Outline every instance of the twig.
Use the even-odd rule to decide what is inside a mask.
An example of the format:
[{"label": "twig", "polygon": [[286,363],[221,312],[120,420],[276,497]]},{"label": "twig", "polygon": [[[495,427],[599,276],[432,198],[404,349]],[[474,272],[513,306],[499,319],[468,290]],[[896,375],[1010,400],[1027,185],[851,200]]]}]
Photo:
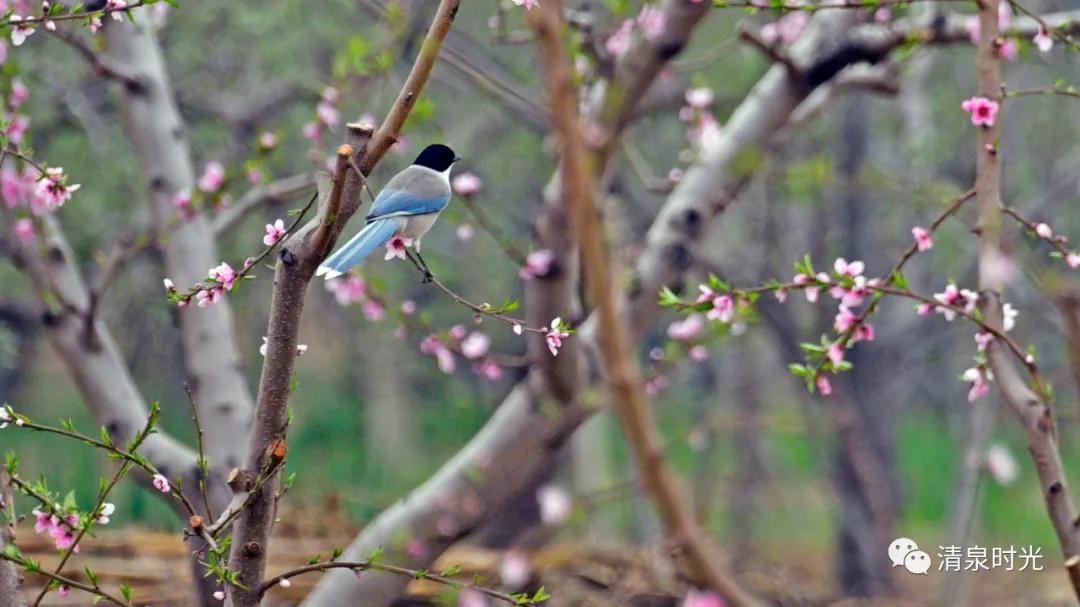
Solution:
[{"label": "twig", "polygon": [[[318,199],[317,191],[298,214],[296,218],[279,240],[265,249],[239,272],[236,277],[237,285],[244,278],[248,276],[253,269],[283,243],[287,241],[291,235],[297,231],[304,217]],[[189,288],[188,292],[178,296],[181,300],[190,302],[198,292],[215,289],[217,284],[207,285],[200,283]]]},{"label": "twig", "polygon": [[648,166],[647,162],[643,155],[636,145],[628,138],[624,137],[621,141],[622,147],[628,161],[634,173],[645,187],[647,189],[654,192],[666,193],[674,190],[674,185],[667,179],[657,177]]},{"label": "twig", "polygon": [[145,85],[137,76],[126,72],[122,66],[117,64],[108,57],[95,52],[93,48],[75,32],[57,29],[47,31],[70,46],[87,61],[98,76],[109,79],[115,80],[134,90],[142,90]]},{"label": "twig", "polygon": [[[38,424],[16,413],[23,422],[20,427],[27,429],[59,435],[77,440],[106,451],[121,459],[133,464],[151,475],[160,473],[151,463],[141,456],[110,444],[75,431]],[[171,484],[171,493],[181,504],[189,514],[194,515],[198,514],[197,510],[184,494],[181,488],[175,484]]]},{"label": "twig", "polygon": [[240,197],[236,202],[221,210],[210,220],[211,228],[215,235],[221,235],[237,225],[241,221],[253,210],[265,204],[285,201],[297,195],[315,185],[315,179],[311,173],[303,173],[254,187]]},{"label": "twig", "polygon": [[[337,151],[336,163],[329,194],[326,205],[320,209],[320,221],[312,240],[313,245],[318,254],[324,257],[329,254],[334,243],[331,234],[332,227],[337,220],[341,205],[348,169],[356,164],[351,163],[351,158],[354,152],[353,147],[347,144],[342,144]],[[362,178],[364,173],[357,171]]]},{"label": "twig", "polygon": [[485,214],[474,202],[471,196],[462,196],[461,199],[466,208],[476,221],[480,228],[489,234],[504,253],[509,258],[520,266],[526,265],[527,261],[526,256],[509,241],[498,227],[489,222]]},{"label": "twig", "polygon": [[207,518],[212,519],[214,516],[213,511],[210,505],[206,481],[209,475],[209,466],[206,458],[204,446],[204,429],[199,416],[199,410],[189,385],[185,382],[183,386],[192,410],[192,421],[196,430],[197,446],[197,463],[200,469],[199,488],[203,501]]},{"label": "twig", "polygon": [[[58,576],[63,570],[64,566],[75,552],[81,541],[97,521],[97,515],[101,510],[109,494],[121,480],[127,475],[133,464],[132,460],[125,460],[121,465],[107,485],[100,491],[96,504],[90,511],[86,519],[80,526],[72,544],[64,553],[55,569],[55,573],[52,577]],[[128,447],[129,451],[136,452],[139,447],[152,432],[156,424],[159,409],[154,408],[151,413],[144,428],[137,434]],[[38,606],[48,592],[50,585],[45,585],[33,603],[34,607]]]},{"label": "twig", "polygon": [[812,12],[827,9],[875,9],[880,7],[899,6],[907,6],[914,2],[931,2],[937,0],[824,0],[819,2],[797,3],[781,2],[777,4],[763,2],[759,0],[716,0],[714,4],[715,8],[742,8],[760,10],[764,8],[780,10],[784,12],[807,11]]},{"label": "twig", "polygon": [[73,588],[79,589],[107,600],[121,607],[135,607],[125,600],[111,594],[97,586],[92,586],[61,575],[57,573],[53,573],[35,566],[28,560],[0,552],[0,560],[5,560],[38,574],[42,575],[63,585]]},{"label": "twig", "polygon": [[514,318],[507,315],[489,304],[476,304],[466,299],[449,288],[425,269],[412,253],[406,250],[406,256],[425,277],[425,281],[435,285],[455,302],[468,308],[477,314],[485,315],[502,321],[512,326],[516,332],[519,326],[521,330],[541,334],[547,334],[547,328],[534,328],[526,325],[524,320]]},{"label": "twig", "polygon": [[366,176],[396,141],[398,136],[428,79],[436,61],[443,43],[458,11],[460,0],[443,0],[439,6],[413,66],[388,115],[374,134],[360,163],[361,173]]},{"label": "twig", "polygon": [[746,41],[756,48],[775,62],[785,67],[790,78],[796,81],[802,80],[803,70],[794,61],[777,43],[769,43],[757,33],[744,25],[740,25],[739,30],[739,38]]},{"label": "twig", "polygon": [[1052,96],[1057,95],[1070,97],[1080,99],[1080,91],[1077,91],[1073,86],[1064,87],[1056,85],[1050,85],[1050,86],[1030,88],[1009,91],[1005,90],[1004,98],[1015,98],[1027,96]]},{"label": "twig", "polygon": [[[118,12],[124,12],[137,8],[146,4],[146,0],[135,0],[135,1],[121,8],[104,8],[96,10],[36,17],[35,16],[25,17],[18,21],[19,25],[34,24],[40,24],[49,21],[55,22],[73,20],[80,20],[90,18],[96,16],[103,16]],[[0,21],[0,27],[11,26],[14,22],[9,18]]]},{"label": "twig", "polygon": [[421,570],[417,570],[374,562],[368,560],[357,562],[331,561],[302,566],[269,579],[262,586],[259,591],[260,595],[264,594],[282,581],[301,575],[312,572],[326,571],[332,569],[349,569],[357,572],[371,570],[386,572],[409,577],[413,579],[430,581],[447,586],[459,589],[471,589],[488,596],[515,605],[520,604],[519,600],[511,595],[471,583],[465,583],[446,577]]}]

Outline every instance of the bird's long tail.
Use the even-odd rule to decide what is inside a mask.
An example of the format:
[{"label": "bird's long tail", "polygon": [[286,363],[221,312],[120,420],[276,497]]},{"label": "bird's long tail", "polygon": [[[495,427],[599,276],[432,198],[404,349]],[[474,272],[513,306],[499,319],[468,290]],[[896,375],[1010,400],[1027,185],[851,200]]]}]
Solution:
[{"label": "bird's long tail", "polygon": [[373,221],[366,226],[343,246],[327,258],[317,269],[316,276],[325,275],[325,280],[331,280],[346,272],[369,256],[373,251],[387,242],[403,227],[406,220],[400,217],[393,217]]}]

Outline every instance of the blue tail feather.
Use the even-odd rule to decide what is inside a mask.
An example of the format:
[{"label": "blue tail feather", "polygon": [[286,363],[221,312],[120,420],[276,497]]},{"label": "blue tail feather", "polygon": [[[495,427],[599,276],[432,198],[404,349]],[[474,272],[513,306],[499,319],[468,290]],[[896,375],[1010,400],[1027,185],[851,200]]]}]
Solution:
[{"label": "blue tail feather", "polygon": [[357,234],[324,261],[318,269],[316,275],[326,275],[326,279],[329,280],[347,271],[362,261],[378,248],[382,246],[392,238],[404,225],[406,219],[399,217],[393,217],[376,220],[368,224]]}]

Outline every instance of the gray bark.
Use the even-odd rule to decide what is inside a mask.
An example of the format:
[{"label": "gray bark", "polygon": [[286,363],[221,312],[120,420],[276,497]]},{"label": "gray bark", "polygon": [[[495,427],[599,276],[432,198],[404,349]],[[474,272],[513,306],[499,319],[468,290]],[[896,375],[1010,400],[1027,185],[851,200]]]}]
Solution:
[{"label": "gray bark", "polygon": [[[106,27],[109,57],[139,84],[124,85],[122,93],[126,132],[141,166],[156,230],[165,236],[164,251],[166,275],[183,289],[206,278],[207,271],[221,262],[209,221],[204,213],[170,227],[179,218],[171,199],[182,190],[194,191],[196,178],[185,126],[177,108],[163,56],[155,34],[143,10],[135,9],[135,23],[110,21]],[[178,314],[187,380],[193,392],[206,433],[207,456],[212,466],[221,471],[242,465],[254,401],[245,378],[235,338],[231,306],[227,298],[209,308],[190,308]]]}]

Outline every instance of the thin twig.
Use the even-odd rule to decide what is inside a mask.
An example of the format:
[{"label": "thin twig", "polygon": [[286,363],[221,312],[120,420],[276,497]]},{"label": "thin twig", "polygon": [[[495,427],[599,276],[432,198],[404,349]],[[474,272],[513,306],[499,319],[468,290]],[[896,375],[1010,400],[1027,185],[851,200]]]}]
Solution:
[{"label": "thin twig", "polygon": [[[253,269],[291,236],[299,227],[305,215],[318,200],[318,192],[315,192],[312,197],[297,215],[297,217],[278,241],[268,247],[237,273],[236,280],[237,285],[244,278],[248,276]],[[201,291],[211,290],[217,287],[216,283],[212,285],[207,285],[200,283],[191,287],[188,292],[180,296],[181,300],[189,302]]]},{"label": "thin twig", "polygon": [[336,569],[349,569],[357,572],[371,570],[386,572],[404,576],[419,580],[427,580],[458,589],[471,589],[488,596],[508,603],[512,605],[519,605],[518,599],[511,595],[471,583],[464,583],[444,576],[432,574],[428,572],[369,561],[355,562],[331,561],[306,565],[286,572],[267,580],[260,589],[260,594],[264,594],[284,580],[308,573]]},{"label": "thin twig", "polygon": [[28,560],[10,555],[6,553],[0,552],[0,559],[8,561],[33,572],[42,575],[63,585],[84,591],[102,598],[122,607],[133,607],[133,605],[125,600],[111,594],[97,586],[92,586],[61,575],[57,573],[53,573],[38,567],[33,567]]},{"label": "thin twig", "polygon": [[187,396],[192,412],[192,421],[196,430],[197,446],[197,463],[200,469],[199,488],[205,509],[206,515],[211,520],[214,516],[213,511],[210,505],[206,480],[209,475],[209,465],[205,455],[204,442],[204,429],[199,416],[199,408],[196,403],[192,392],[189,385],[185,381],[183,387]]},{"label": "thin twig", "polygon": [[[144,0],[137,0],[121,8],[105,8],[92,11],[86,11],[44,16],[30,16],[21,18],[17,23],[21,25],[34,24],[38,24],[46,22],[54,22],[86,19],[97,16],[99,17],[111,14],[117,12],[125,12],[143,6],[147,2]],[[11,20],[9,15],[8,19],[0,20],[0,27],[9,26],[17,22]]]},{"label": "thin twig", "polygon": [[520,266],[524,266],[527,262],[526,255],[514,246],[500,229],[488,220],[485,213],[476,205],[471,196],[461,196],[462,202],[473,217],[480,228],[489,234],[504,253],[509,258]]},{"label": "thin twig", "polygon": [[524,331],[545,334],[549,331],[545,328],[533,328],[526,325],[524,320],[511,317],[489,304],[476,304],[466,299],[449,288],[423,267],[410,251],[406,250],[406,256],[425,277],[425,281],[433,284],[457,303],[467,307],[475,313],[498,319],[512,326],[516,332],[518,326]]}]

